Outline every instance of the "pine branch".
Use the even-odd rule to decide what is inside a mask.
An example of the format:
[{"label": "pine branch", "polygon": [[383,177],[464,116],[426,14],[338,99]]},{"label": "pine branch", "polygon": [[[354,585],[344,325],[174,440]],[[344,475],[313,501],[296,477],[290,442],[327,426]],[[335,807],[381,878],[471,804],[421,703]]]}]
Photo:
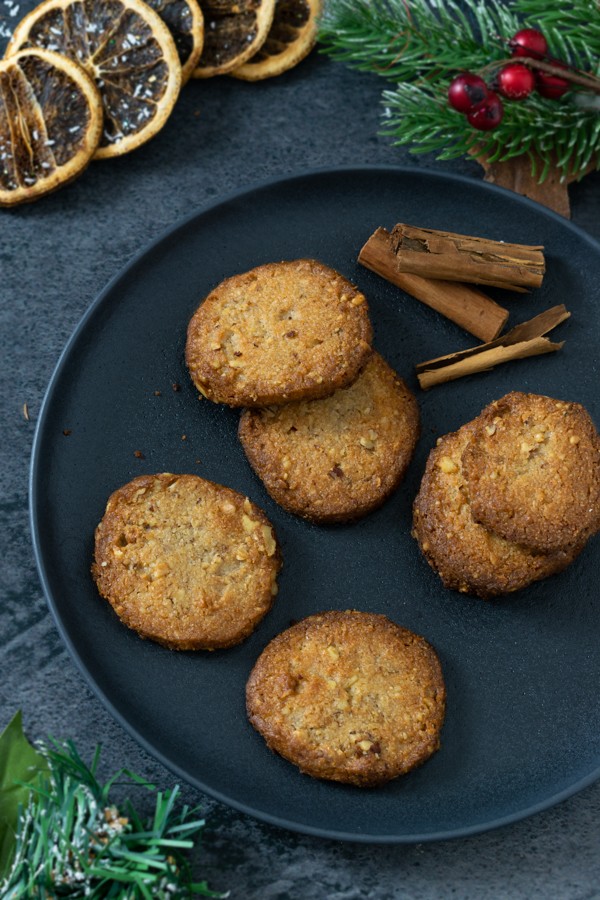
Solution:
[{"label": "pine branch", "polygon": [[471,128],[466,119],[448,106],[444,90],[428,85],[398,84],[394,91],[383,91],[384,121],[383,133],[392,137],[395,145],[408,145],[413,153],[436,153],[438,159],[447,160],[474,154],[486,156],[490,162],[503,161],[525,154],[531,159],[534,168],[541,159],[542,165],[535,173],[541,181],[545,178],[550,165],[556,164],[565,178],[584,171],[593,161],[600,162],[600,117],[558,103],[550,123],[544,116],[544,100],[535,97],[527,108],[522,104],[512,104],[501,124],[493,132],[478,132]]},{"label": "pine branch", "polygon": [[142,786],[154,793],[155,787],[127,770],[120,770],[103,785],[96,777],[99,754],[98,750],[88,768],[72,743],[60,744],[53,741],[51,746],[41,747],[49,766],[49,774],[30,790],[29,803],[20,807],[12,868],[0,888],[2,900],[57,898],[118,898],[122,900],[149,900],[153,897],[170,898],[189,898],[194,895],[224,897],[209,890],[205,882],[192,883],[184,851],[191,849],[205,822],[187,807],[176,809],[180,788],[157,794],[152,822],[145,825],[130,803],[124,815],[111,801],[112,788],[119,782]]},{"label": "pine branch", "polygon": [[506,102],[503,122],[491,132],[478,132],[469,125],[465,117],[449,108],[446,95],[449,82],[460,71],[482,72],[507,57],[507,39],[522,27],[539,27],[548,40],[551,55],[586,73],[600,73],[600,16],[590,15],[590,0],[568,0],[558,8],[544,0],[517,0],[509,5],[498,0],[462,0],[460,5],[453,0],[328,0],[319,35],[325,53],[361,71],[372,71],[397,85],[383,92],[384,112],[383,133],[391,137],[396,145],[408,145],[413,153],[435,152],[439,159],[450,159],[471,154],[485,155],[490,162],[526,155],[531,159],[533,173],[542,181],[553,166],[558,166],[564,178],[580,175],[590,166],[600,165],[600,119],[587,93],[566,95],[561,101],[546,100],[533,93],[524,103]]},{"label": "pine branch", "polygon": [[445,77],[459,68],[476,69],[493,59],[505,56],[505,47],[498,41],[492,58],[482,47],[482,42],[487,45],[496,35],[513,33],[518,27],[518,18],[495,0],[478,1],[473,4],[470,17],[466,16],[462,6],[451,0],[443,4],[431,3],[426,0],[330,0],[322,17],[319,38],[326,51],[335,58],[361,70],[373,71],[393,81]]}]

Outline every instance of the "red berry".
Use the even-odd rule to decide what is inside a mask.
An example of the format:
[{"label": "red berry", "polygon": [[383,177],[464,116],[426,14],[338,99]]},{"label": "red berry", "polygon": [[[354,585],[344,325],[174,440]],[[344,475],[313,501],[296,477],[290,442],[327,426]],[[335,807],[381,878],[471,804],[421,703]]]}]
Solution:
[{"label": "red berry", "polygon": [[479,76],[467,72],[456,77],[451,83],[448,90],[448,99],[451,106],[459,112],[467,113],[471,112],[484,102],[488,94],[488,90],[486,84]]},{"label": "red berry", "polygon": [[[570,89],[571,85],[568,81],[558,76],[546,72],[538,71],[536,74],[536,87],[539,94],[548,99],[558,99]],[[557,61],[553,61],[553,65],[566,70],[567,66]]]},{"label": "red berry", "polygon": [[479,130],[486,131],[491,130],[499,125],[503,117],[504,112],[502,102],[495,92],[489,91],[486,100],[478,108],[467,115],[467,119],[470,125]]},{"label": "red berry", "polygon": [[530,28],[520,30],[509,40],[509,46],[512,51],[512,56],[529,57],[537,59],[541,59],[547,55],[548,49],[547,42],[543,34],[535,29]]},{"label": "red berry", "polygon": [[521,100],[526,98],[531,93],[535,86],[536,80],[532,71],[525,65],[521,63],[510,63],[501,69],[497,75],[498,89],[500,93],[505,97],[512,100]]}]

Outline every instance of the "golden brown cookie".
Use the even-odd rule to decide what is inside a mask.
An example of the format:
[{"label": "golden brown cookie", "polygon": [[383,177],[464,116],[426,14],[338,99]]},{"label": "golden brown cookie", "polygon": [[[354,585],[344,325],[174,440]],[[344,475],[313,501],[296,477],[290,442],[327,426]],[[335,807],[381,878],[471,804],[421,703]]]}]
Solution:
[{"label": "golden brown cookie", "polygon": [[101,595],[109,601],[122,621],[142,637],[151,639],[172,649],[187,650],[224,648],[238,643],[250,634],[270,608],[277,590],[276,579],[281,560],[272,527],[262,511],[239,493],[193,475],[165,474],[139,476],[114,492],[109,499],[104,516],[96,530],[93,575]]},{"label": "golden brown cookie", "polygon": [[271,748],[310,776],[368,787],[382,784],[419,766],[439,748],[439,736],[445,713],[445,688],[440,664],[434,649],[423,639],[381,615],[352,611],[333,611],[312,615],[275,637],[262,652],[249,677],[246,691],[248,718]]},{"label": "golden brown cookie", "polygon": [[471,439],[464,452],[463,463],[474,518],[488,529],[507,539],[540,551],[548,552],[580,544],[600,528],[600,438],[589,415],[580,404],[552,399],[541,395],[513,392],[486,407],[478,418]]},{"label": "golden brown cookie", "polygon": [[445,586],[462,592],[475,594],[484,599],[515,591],[565,568],[581,549],[558,550],[551,554],[542,554],[506,540],[487,530],[474,520],[461,460],[479,422],[475,421],[465,425],[456,432],[443,436],[430,454],[413,510],[413,534],[431,567],[439,574]]},{"label": "golden brown cookie", "polygon": [[368,513],[380,505],[400,483],[410,461],[419,433],[419,413],[416,400],[405,384],[379,355],[374,353],[354,383],[324,399],[294,402],[275,408],[245,411],[240,418],[239,435],[247,457],[271,496],[288,511],[319,523],[332,523],[353,520]]},{"label": "golden brown cookie", "polygon": [[186,361],[195,385],[208,399],[234,406],[257,407],[326,396],[354,381],[371,353],[371,328],[365,296],[337,272],[317,261],[304,259],[263,265],[248,272],[226,279],[211,292],[194,314],[188,327]]}]

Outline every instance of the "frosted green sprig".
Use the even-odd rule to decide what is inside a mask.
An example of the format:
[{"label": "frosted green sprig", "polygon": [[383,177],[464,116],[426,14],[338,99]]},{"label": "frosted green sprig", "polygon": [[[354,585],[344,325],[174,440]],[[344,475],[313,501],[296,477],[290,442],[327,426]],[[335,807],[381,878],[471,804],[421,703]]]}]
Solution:
[{"label": "frosted green sprig", "polygon": [[[36,783],[28,786],[28,802],[19,808],[12,863],[0,890],[2,900],[61,898],[118,898],[122,900],[177,900],[195,896],[224,897],[208,889],[206,882],[193,882],[186,855],[204,827],[204,820],[196,815],[198,811],[184,806],[178,810],[179,787],[163,792],[128,770],[119,770],[104,784],[97,779],[99,748],[87,767],[72,742],[52,742],[39,748],[48,766]],[[154,812],[150,822],[144,822],[130,802],[121,810],[111,801],[113,788],[124,783],[129,786],[141,786],[156,794]]]}]

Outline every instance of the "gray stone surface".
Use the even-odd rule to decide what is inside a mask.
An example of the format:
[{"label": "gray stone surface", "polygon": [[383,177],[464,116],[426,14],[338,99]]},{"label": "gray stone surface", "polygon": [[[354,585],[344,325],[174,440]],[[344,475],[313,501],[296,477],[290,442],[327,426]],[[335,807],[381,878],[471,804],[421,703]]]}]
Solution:
[{"label": "gray stone surface", "polygon": [[[1,594],[0,599],[0,725],[21,708],[29,737],[71,736],[85,754],[102,741],[105,772],[125,765],[167,787],[174,778],[138,747],[89,690],[58,635],[39,586],[30,544],[27,509],[28,464],[35,424],[45,388],[62,347],[95,295],[139,249],[177,220],[227,192],[266,178],[313,167],[374,163],[440,168],[480,179],[479,166],[466,160],[445,164],[393,148],[387,139],[378,136],[381,81],[314,55],[297,70],[269,83],[250,85],[227,79],[189,84],[163,133],[128,158],[94,164],[77,183],[36,204],[0,214],[0,336],[2,433],[0,475]],[[355,846],[308,838],[266,826],[185,788],[186,800],[201,803],[208,817],[207,834],[194,856],[197,875],[245,900],[362,900],[460,898],[483,900],[502,898],[585,900],[600,895],[600,784],[595,784],[558,806],[512,826],[468,839],[414,846]],[[600,177],[596,173],[572,189],[573,220],[599,238]],[[23,417],[22,404],[29,405],[30,422]]]}]

